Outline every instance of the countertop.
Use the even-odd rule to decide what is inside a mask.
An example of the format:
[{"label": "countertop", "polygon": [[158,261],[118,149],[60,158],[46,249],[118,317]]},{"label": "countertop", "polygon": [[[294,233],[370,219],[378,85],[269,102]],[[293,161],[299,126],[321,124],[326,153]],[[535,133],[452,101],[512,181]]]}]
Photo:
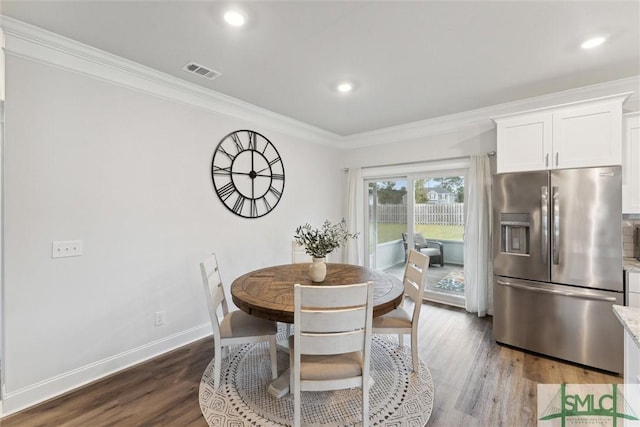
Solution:
[{"label": "countertop", "polygon": [[628,307],[627,306],[613,305],[613,310],[616,316],[620,321],[624,327],[629,333],[632,337],[636,345],[640,348],[640,308]]},{"label": "countertop", "polygon": [[624,257],[623,260],[623,269],[629,271],[631,271],[640,272],[640,261],[634,258],[630,257]]}]

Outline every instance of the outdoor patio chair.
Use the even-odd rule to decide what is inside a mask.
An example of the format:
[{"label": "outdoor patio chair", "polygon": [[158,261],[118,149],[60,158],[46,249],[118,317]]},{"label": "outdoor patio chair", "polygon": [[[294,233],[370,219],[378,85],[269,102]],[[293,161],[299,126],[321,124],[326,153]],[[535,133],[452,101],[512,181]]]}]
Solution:
[{"label": "outdoor patio chair", "polygon": [[[430,258],[430,265],[439,264],[440,266],[444,266],[444,246],[442,242],[431,240],[426,240],[422,233],[416,232],[414,235],[414,249]],[[408,248],[407,237],[407,233],[402,233],[402,236],[405,253],[405,263],[407,260]]]}]

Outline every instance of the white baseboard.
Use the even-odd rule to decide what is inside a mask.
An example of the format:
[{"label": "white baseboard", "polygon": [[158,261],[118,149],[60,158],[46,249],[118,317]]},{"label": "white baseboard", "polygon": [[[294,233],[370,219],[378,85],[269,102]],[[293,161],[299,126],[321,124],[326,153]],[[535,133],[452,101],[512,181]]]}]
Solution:
[{"label": "white baseboard", "polygon": [[4,417],[98,380],[107,376],[165,353],[195,341],[211,335],[211,326],[209,322],[130,350],[56,376],[24,388],[5,394],[0,402],[0,417]]}]

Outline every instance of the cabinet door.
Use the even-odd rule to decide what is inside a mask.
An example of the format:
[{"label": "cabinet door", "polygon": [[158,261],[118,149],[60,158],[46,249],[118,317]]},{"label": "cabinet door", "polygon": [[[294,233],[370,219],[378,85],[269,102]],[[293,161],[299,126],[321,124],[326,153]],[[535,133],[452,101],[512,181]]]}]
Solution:
[{"label": "cabinet door", "polygon": [[[633,386],[625,387],[625,395],[628,401],[637,402],[640,397],[640,389],[638,386],[640,383],[640,349],[629,332],[625,329],[624,336],[625,365],[624,368],[624,384]],[[629,400],[631,398],[634,400]]]},{"label": "cabinet door", "polygon": [[640,308],[640,293],[629,293],[628,296],[628,300],[627,304],[629,307]]},{"label": "cabinet door", "polygon": [[638,293],[640,296],[640,272],[631,271],[627,271],[627,289],[628,291],[634,293]]},{"label": "cabinet door", "polygon": [[623,178],[622,193],[623,197],[622,201],[623,213],[640,213],[640,112],[625,115],[624,124],[623,153]]},{"label": "cabinet door", "polygon": [[561,109],[554,113],[553,120],[553,168],[572,168],[617,165],[622,165],[622,110],[621,103],[611,103],[607,103]]},{"label": "cabinet door", "polygon": [[550,112],[523,115],[513,118],[507,118],[497,121],[497,173],[524,171],[544,170],[550,167],[551,140],[552,134],[552,116]]}]

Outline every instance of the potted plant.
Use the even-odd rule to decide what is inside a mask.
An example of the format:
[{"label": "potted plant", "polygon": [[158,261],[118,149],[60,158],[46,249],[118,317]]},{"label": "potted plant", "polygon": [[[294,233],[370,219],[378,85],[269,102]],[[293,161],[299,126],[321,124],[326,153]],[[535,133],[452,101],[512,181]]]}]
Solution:
[{"label": "potted plant", "polygon": [[349,239],[357,238],[358,233],[353,234],[348,232],[345,219],[335,225],[326,220],[320,229],[314,229],[307,223],[296,228],[294,238],[297,243],[305,248],[305,252],[313,257],[313,262],[310,267],[310,274],[313,282],[321,282],[325,279],[326,273],[326,266],[325,262],[326,256],[334,250],[340,247]]}]

